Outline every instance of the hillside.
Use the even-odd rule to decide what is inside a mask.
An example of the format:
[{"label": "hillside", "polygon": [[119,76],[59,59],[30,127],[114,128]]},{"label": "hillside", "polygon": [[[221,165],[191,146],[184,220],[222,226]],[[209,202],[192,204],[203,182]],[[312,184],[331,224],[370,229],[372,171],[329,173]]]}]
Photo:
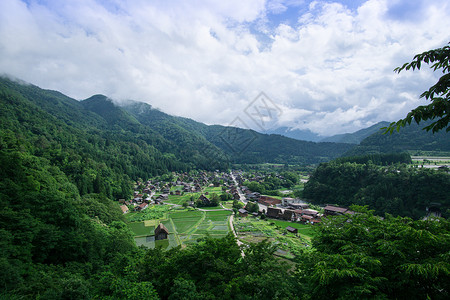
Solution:
[{"label": "hillside", "polygon": [[294,139],[306,141],[318,142],[322,140],[324,136],[321,136],[307,129],[305,130],[289,128],[290,127],[278,127],[278,128],[267,130],[260,133],[269,134],[276,134],[280,135]]},{"label": "hillside", "polygon": [[[147,125],[161,134],[168,139],[179,142],[185,142],[184,139],[200,142],[206,140],[215,146],[202,145],[201,150],[211,157],[222,157],[225,153],[232,163],[262,163],[266,162],[277,163],[304,164],[314,164],[330,160],[339,156],[354,146],[341,143],[317,143],[297,140],[274,134],[262,134],[252,130],[216,125],[209,126],[186,118],[170,116],[144,103],[129,102],[121,106],[143,124]],[[218,147],[222,151],[217,151]]]},{"label": "hillside", "polygon": [[[349,150],[352,146],[347,144],[319,143],[300,141],[276,135],[265,135],[254,131],[216,125],[210,126],[185,118],[171,116],[151,107],[150,105],[131,101],[119,107],[104,95],[96,95],[82,101],[77,101],[58,92],[45,90],[35,86],[1,78],[0,83],[1,98],[2,140],[16,140],[32,154],[45,157],[68,173],[81,191],[90,192],[96,177],[99,181],[110,173],[117,178],[105,184],[112,194],[122,195],[119,177],[124,176],[131,179],[146,177],[176,170],[188,170],[193,168],[208,169],[226,169],[230,163],[264,163],[313,164],[330,160]],[[94,175],[87,176],[89,172]]]},{"label": "hillside", "polygon": [[333,136],[327,137],[321,140],[321,142],[328,142],[343,143],[356,144],[360,144],[360,142],[369,136],[379,131],[380,129],[389,125],[389,122],[385,122],[383,121],[366,128],[359,130],[353,133],[348,133],[335,135]]},{"label": "hillside", "polygon": [[395,131],[391,134],[383,134],[383,131],[377,132],[362,140],[360,144],[345,154],[344,156],[352,156],[369,154],[382,153],[408,152],[412,155],[424,153],[435,153],[450,152],[450,140],[447,133],[443,131],[434,134],[421,129],[432,122],[430,121],[427,122],[423,122],[419,125],[415,123],[400,129],[399,133]]}]

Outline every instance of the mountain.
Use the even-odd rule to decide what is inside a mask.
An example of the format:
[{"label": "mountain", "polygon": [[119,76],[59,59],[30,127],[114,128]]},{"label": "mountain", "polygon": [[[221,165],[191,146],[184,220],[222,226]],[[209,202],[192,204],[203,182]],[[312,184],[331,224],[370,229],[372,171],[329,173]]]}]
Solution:
[{"label": "mountain", "polygon": [[129,101],[121,106],[143,124],[147,125],[158,132],[166,138],[181,143],[188,141],[209,141],[212,145],[201,145],[200,151],[212,159],[226,155],[232,163],[263,163],[267,162],[276,163],[307,164],[313,164],[330,160],[339,156],[354,146],[342,143],[317,143],[297,140],[274,134],[263,134],[252,130],[216,125],[209,126],[186,118],[171,116],[153,108],[148,104]]},{"label": "mountain", "polygon": [[333,136],[327,137],[321,140],[321,142],[331,142],[340,143],[359,144],[362,140],[371,135],[377,132],[382,128],[387,126],[391,123],[383,121],[366,128],[357,131],[353,133],[348,133],[335,135]]},{"label": "mountain", "polygon": [[[123,173],[131,178],[135,178],[158,174],[174,170],[186,170],[194,168],[207,169],[223,169],[228,167],[230,163],[266,163],[313,164],[330,160],[341,155],[352,147],[346,144],[304,142],[276,135],[268,135],[249,130],[217,125],[210,126],[185,118],[172,116],[153,108],[148,104],[129,101],[118,105],[106,96],[96,95],[82,101],[77,101],[58,92],[45,90],[35,86],[1,78],[0,83],[2,94],[3,129],[11,131],[15,138],[23,139],[24,144],[42,141],[35,146],[31,146],[33,153],[45,153],[48,147],[61,148],[61,158],[73,163],[74,157],[88,158],[92,161],[107,165],[107,172]],[[75,175],[81,181],[90,182],[84,174]]]},{"label": "mountain", "polygon": [[[287,127],[280,127],[278,128],[265,131],[261,133],[268,134],[276,134],[280,135],[294,139],[308,141],[317,142],[322,141],[323,137],[317,134],[316,134],[309,130],[305,130],[295,129]],[[323,141],[326,142],[330,142],[328,141]]]},{"label": "mountain", "polygon": [[444,130],[437,133],[428,132],[422,129],[433,121],[427,121],[420,124],[412,123],[408,126],[401,128],[399,132],[394,131],[392,134],[384,134],[382,130],[377,132],[362,140],[360,144],[346,153],[345,156],[350,156],[381,153],[387,153],[408,152],[413,155],[421,155],[425,153],[438,154],[444,153],[447,155],[450,151],[450,140],[448,134]]}]

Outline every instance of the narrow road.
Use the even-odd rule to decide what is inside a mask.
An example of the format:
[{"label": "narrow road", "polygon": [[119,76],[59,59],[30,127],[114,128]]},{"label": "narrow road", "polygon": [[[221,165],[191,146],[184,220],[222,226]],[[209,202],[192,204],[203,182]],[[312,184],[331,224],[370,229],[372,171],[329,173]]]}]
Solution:
[{"label": "narrow road", "polygon": [[[237,245],[240,246],[244,245],[245,244],[240,241],[239,241],[236,233],[234,227],[233,223],[234,215],[231,215],[229,218],[229,224],[234,236],[235,236]],[[245,254],[243,250],[241,250],[241,256],[244,257],[245,257]]]}]

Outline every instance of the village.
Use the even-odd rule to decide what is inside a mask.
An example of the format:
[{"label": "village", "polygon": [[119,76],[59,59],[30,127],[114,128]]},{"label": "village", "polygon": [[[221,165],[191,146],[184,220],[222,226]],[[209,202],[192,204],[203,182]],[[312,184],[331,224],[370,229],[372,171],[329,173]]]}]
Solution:
[{"label": "village", "polygon": [[[312,206],[297,197],[291,197],[295,194],[289,189],[280,189],[279,196],[264,195],[250,189],[247,185],[252,186],[263,183],[267,176],[257,173],[234,170],[230,172],[212,172],[174,173],[145,181],[136,182],[133,198],[128,200],[120,199],[119,204],[138,245],[153,248],[157,246],[168,248],[179,246],[183,247],[195,242],[205,236],[220,238],[232,231],[240,244],[258,242],[266,238],[280,244],[282,256],[291,257],[299,247],[308,247],[313,233],[312,226],[321,222],[324,217],[337,214],[354,213],[346,208],[330,205],[323,207]],[[301,185],[306,180],[300,179],[289,188]],[[283,181],[283,175],[271,174],[271,176]]]}]

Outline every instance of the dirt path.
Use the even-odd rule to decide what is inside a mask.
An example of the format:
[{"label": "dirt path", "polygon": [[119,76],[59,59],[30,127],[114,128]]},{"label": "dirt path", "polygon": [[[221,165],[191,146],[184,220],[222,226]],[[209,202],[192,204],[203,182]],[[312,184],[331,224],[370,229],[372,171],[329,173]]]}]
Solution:
[{"label": "dirt path", "polygon": [[[235,236],[237,245],[240,246],[244,245],[245,244],[240,241],[239,241],[236,233],[234,227],[233,223],[234,215],[231,215],[229,218],[229,224],[234,236]],[[245,255],[245,254],[242,249],[241,252],[241,256],[244,257]]]}]

